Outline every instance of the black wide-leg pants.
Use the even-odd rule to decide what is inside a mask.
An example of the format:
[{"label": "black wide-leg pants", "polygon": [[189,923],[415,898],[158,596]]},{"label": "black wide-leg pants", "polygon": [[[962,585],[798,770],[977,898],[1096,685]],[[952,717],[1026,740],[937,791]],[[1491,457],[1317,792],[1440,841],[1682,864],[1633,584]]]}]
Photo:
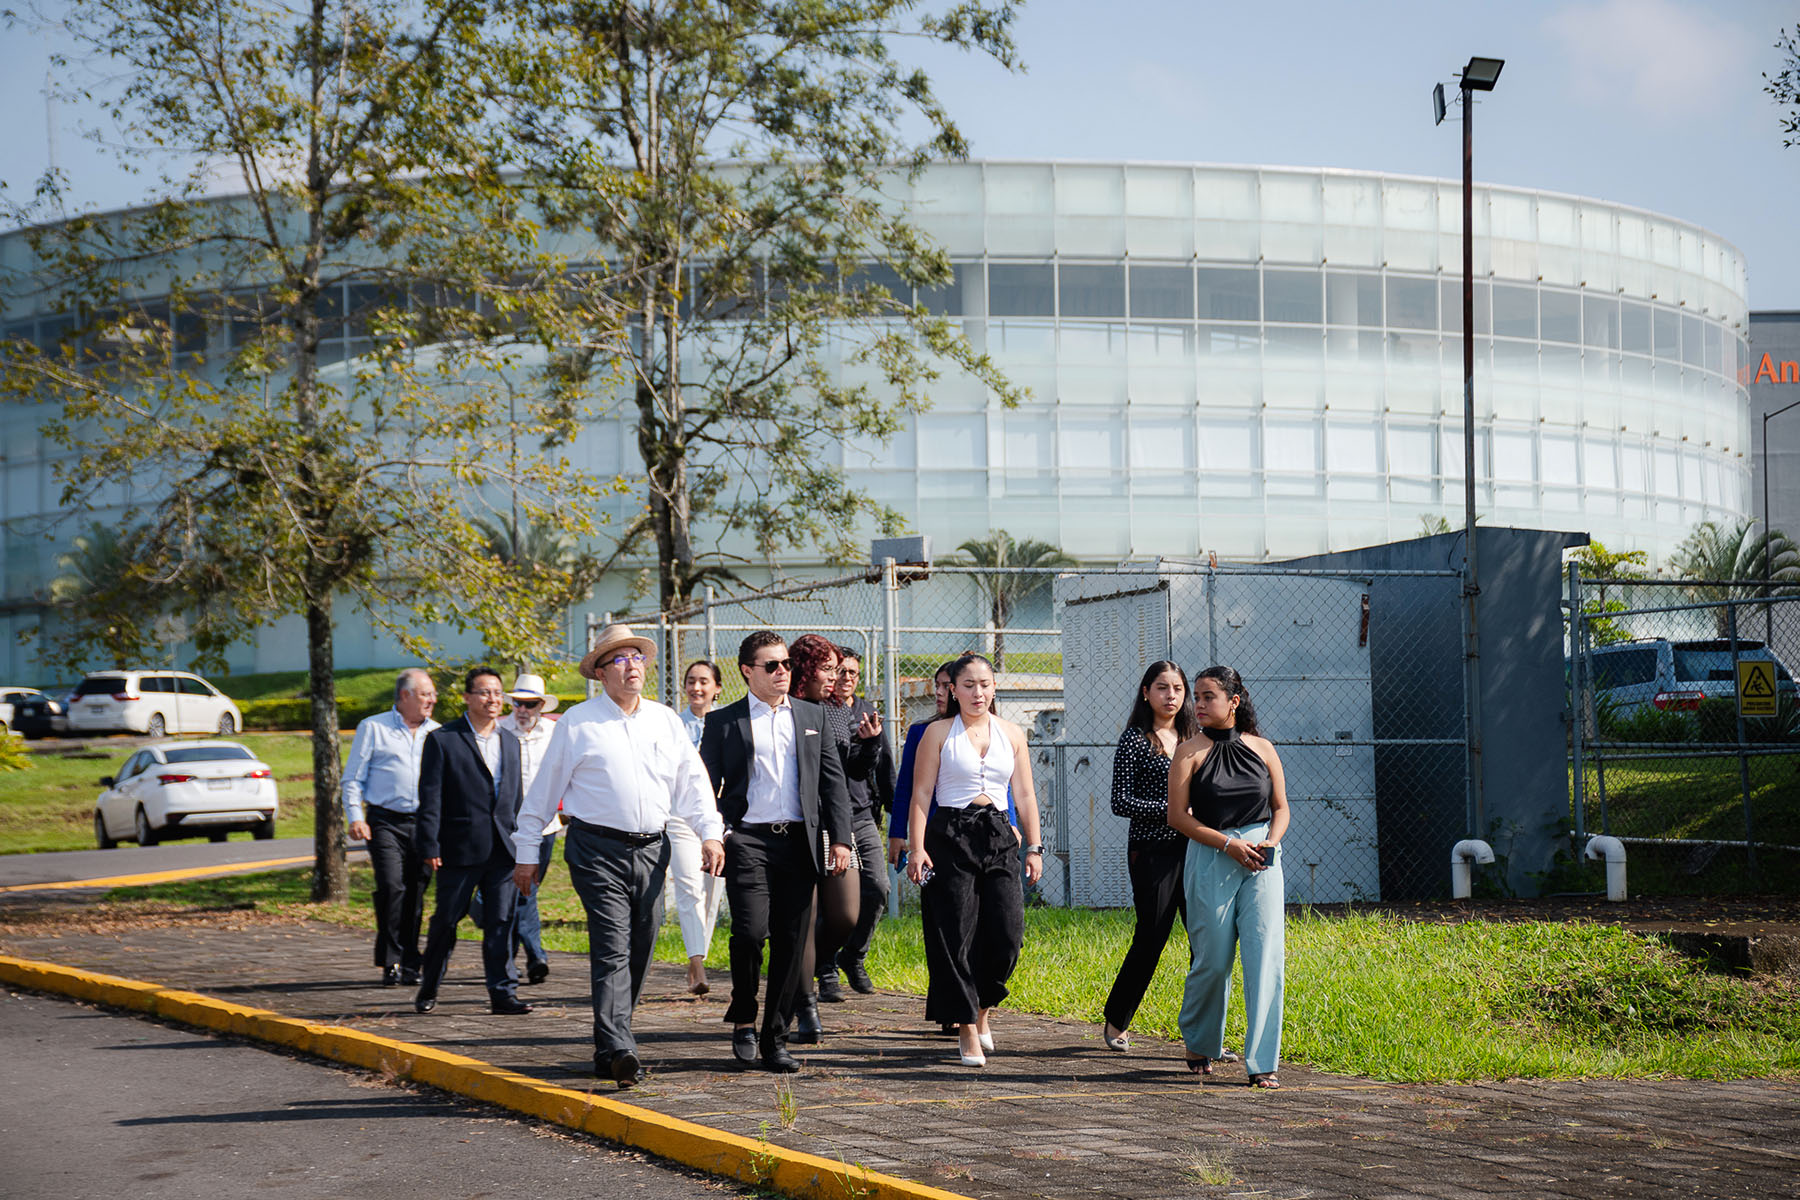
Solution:
[{"label": "black wide-leg pants", "polygon": [[1127,864],[1137,918],[1133,937],[1104,1007],[1105,1020],[1117,1030],[1127,1031],[1154,975],[1178,914],[1182,919],[1182,928],[1186,930],[1186,907],[1183,883],[1187,838],[1171,841],[1134,844],[1128,847]]},{"label": "black wide-leg pants", "polygon": [[938,808],[928,820],[923,845],[932,862],[933,874],[922,890],[931,898],[924,911],[924,943],[929,975],[928,1014],[938,1021],[963,1024],[976,1022],[981,1010],[998,1004],[1008,995],[1007,983],[1018,961],[1023,935],[1023,896],[1020,874],[1020,841],[1003,810],[991,804],[958,809]]}]

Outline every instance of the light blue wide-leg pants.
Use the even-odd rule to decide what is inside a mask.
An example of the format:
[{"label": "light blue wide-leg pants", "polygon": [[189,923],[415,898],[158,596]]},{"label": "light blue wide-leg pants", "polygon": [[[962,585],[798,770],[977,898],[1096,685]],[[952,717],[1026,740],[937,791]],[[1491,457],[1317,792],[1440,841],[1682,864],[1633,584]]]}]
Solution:
[{"label": "light blue wide-leg pants", "polygon": [[[1279,846],[1273,864],[1254,874],[1220,851],[1192,842],[1188,844],[1184,880],[1191,959],[1179,1021],[1187,1053],[1216,1059],[1222,1054],[1234,954],[1241,948],[1247,1027],[1243,1059],[1250,1075],[1278,1071],[1283,1006],[1285,938],[1284,885]],[[1254,843],[1267,837],[1267,823],[1220,830],[1232,837]]]}]

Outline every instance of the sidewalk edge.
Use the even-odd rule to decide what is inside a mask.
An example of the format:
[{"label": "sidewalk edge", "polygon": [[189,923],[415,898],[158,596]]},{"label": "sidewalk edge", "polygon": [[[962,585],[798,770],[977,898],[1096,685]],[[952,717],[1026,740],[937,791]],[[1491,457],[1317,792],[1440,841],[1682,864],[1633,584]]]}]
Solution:
[{"label": "sidewalk edge", "polygon": [[435,1087],[646,1152],[686,1166],[806,1200],[968,1200],[957,1193],[712,1128],[592,1094],[558,1086],[470,1058],[345,1027],[313,1023],[195,993],[49,963],[0,955],[0,982],[143,1013],[203,1029],[257,1041]]}]

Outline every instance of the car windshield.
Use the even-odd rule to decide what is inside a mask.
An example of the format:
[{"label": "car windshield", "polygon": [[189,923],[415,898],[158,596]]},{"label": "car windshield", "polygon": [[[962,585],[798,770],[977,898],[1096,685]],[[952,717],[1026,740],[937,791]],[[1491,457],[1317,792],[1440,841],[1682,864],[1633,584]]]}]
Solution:
[{"label": "car windshield", "polygon": [[90,695],[108,695],[125,691],[125,679],[121,676],[98,676],[83,680],[76,688],[74,696],[79,697]]},{"label": "car windshield", "polygon": [[170,748],[164,751],[164,760],[170,764],[221,760],[251,760],[254,756],[245,748],[234,746],[216,746],[212,747],[180,748]]}]

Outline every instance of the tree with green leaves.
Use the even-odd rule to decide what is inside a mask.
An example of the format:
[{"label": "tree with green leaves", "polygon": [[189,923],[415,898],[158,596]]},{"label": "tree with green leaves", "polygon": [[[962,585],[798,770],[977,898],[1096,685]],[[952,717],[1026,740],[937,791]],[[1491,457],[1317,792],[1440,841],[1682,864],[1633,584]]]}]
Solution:
[{"label": "tree with green leaves", "polygon": [[1648,577],[1647,550],[1611,551],[1597,539],[1570,552],[1567,560],[1578,565],[1583,584],[1582,608],[1585,626],[1593,643],[1601,646],[1630,640],[1633,634],[1617,617],[1625,611],[1624,602],[1606,595],[1610,581],[1643,579]]},{"label": "tree with green leaves", "polygon": [[[1717,618],[1720,634],[1727,632],[1727,617],[1723,602],[1728,599],[1742,600],[1759,594],[1769,596],[1793,595],[1800,591],[1800,549],[1781,531],[1758,532],[1758,521],[1748,520],[1729,526],[1710,521],[1695,526],[1670,557],[1670,565],[1682,579],[1693,581],[1686,589],[1695,599],[1721,602]],[[1751,584],[1765,585],[1752,590]]]},{"label": "tree with green leaves", "polygon": [[1784,149],[1800,145],[1800,23],[1790,29],[1783,29],[1773,46],[1782,53],[1782,68],[1774,77],[1764,73],[1764,89],[1784,111],[1780,121]]},{"label": "tree with green leaves", "polygon": [[[992,530],[986,538],[966,540],[957,548],[971,566],[1000,569],[973,576],[986,599],[994,632],[994,665],[997,670],[1004,667],[1005,655],[1004,632],[1019,604],[1049,585],[1047,569],[1078,566],[1077,561],[1053,544],[1035,539],[1017,541],[1005,530]],[[1034,569],[1037,573],[1019,573],[1018,569]]]},{"label": "tree with green leaves", "polygon": [[347,891],[338,714],[333,669],[334,615],[353,604],[419,656],[432,657],[431,627],[505,629],[531,584],[487,554],[470,516],[492,505],[494,491],[519,497],[526,516],[586,536],[596,484],[551,453],[510,459],[506,447],[521,429],[552,447],[573,436],[580,413],[539,400],[513,425],[499,388],[518,361],[514,330],[534,330],[561,264],[548,258],[482,127],[487,9],[458,0],[310,0],[78,0],[63,19],[68,38],[121,83],[110,101],[111,136],[139,161],[152,148],[170,162],[146,207],[98,216],[66,214],[57,179],[45,180],[34,209],[9,214],[27,227],[32,259],[0,282],[8,310],[64,313],[67,330],[5,345],[0,388],[15,401],[45,405],[44,435],[64,451],[62,505],[78,512],[119,504],[107,489],[130,481],[119,523],[133,527],[128,568],[87,588],[76,623],[146,633],[144,615],[181,612],[197,667],[222,667],[225,647],[290,614],[306,625],[313,752],[316,900],[343,900]]},{"label": "tree with green leaves", "polygon": [[484,539],[483,551],[516,580],[522,606],[512,622],[486,631],[486,646],[497,661],[512,662],[520,673],[562,657],[564,628],[569,607],[590,597],[605,571],[601,561],[590,551],[579,548],[567,531],[542,518],[525,523],[507,514],[497,514],[492,520],[477,518],[474,523]]},{"label": "tree with green leaves", "polygon": [[816,547],[832,558],[852,559],[860,533],[900,529],[903,516],[850,484],[840,464],[846,445],[880,446],[927,403],[932,382],[947,371],[969,372],[1008,405],[1020,395],[964,338],[941,300],[956,280],[948,257],[922,234],[892,192],[931,159],[964,157],[968,147],[922,69],[902,58],[906,46],[967,52],[1016,67],[1011,28],[1018,0],[958,0],[933,12],[916,0],[526,0],[505,10],[514,23],[509,51],[493,59],[494,101],[549,227],[598,241],[597,260],[560,289],[570,330],[549,367],[553,395],[619,397],[644,466],[642,514],[619,531],[620,549],[654,558],[659,608],[678,609],[709,579],[738,580],[740,568]]}]

